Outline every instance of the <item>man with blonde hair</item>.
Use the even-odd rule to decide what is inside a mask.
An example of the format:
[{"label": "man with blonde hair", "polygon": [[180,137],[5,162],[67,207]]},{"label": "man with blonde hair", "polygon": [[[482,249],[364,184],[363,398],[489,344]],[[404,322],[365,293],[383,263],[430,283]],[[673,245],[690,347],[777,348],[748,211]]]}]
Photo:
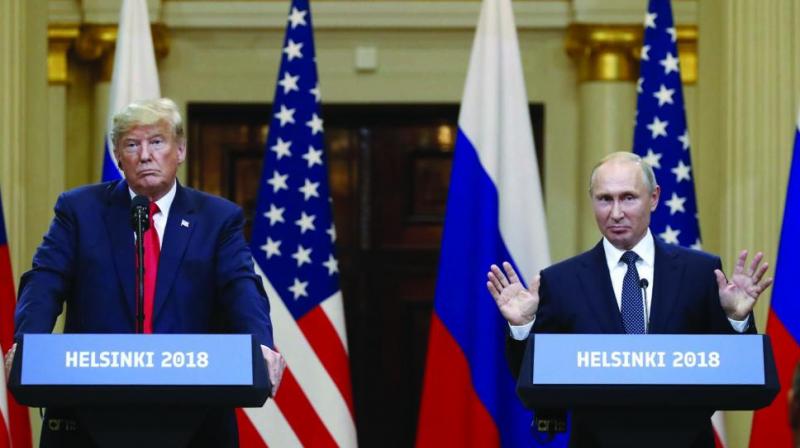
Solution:
[{"label": "man with blonde hair", "polygon": [[[144,285],[144,311],[141,326],[144,333],[205,333],[221,331],[252,334],[260,344],[269,368],[274,393],[279,382],[283,361],[274,349],[268,301],[259,277],[255,274],[251,254],[242,234],[243,214],[240,208],[227,200],[182,186],[177,180],[177,168],[186,158],[186,144],[182,119],[175,102],[163,98],[132,103],[114,117],[111,137],[118,166],[123,174],[123,180],[85,186],[62,193],[55,204],[55,216],[33,258],[32,269],[22,276],[15,319],[17,341],[25,333],[50,333],[66,302],[65,333],[133,333],[137,329],[135,237],[130,222],[132,198],[142,195],[149,206],[149,227],[142,238],[146,248],[144,259],[145,270]],[[43,446],[90,446],[94,444],[72,409],[48,409],[42,435]],[[194,435],[191,446],[225,447],[239,445],[233,409],[211,410]],[[48,425],[50,418],[69,422],[64,425]]]}]

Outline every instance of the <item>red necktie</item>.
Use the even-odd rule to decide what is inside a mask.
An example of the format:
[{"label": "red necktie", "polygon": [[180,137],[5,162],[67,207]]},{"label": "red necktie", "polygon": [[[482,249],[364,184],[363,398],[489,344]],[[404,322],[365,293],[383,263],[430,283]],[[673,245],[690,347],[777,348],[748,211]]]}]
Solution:
[{"label": "red necktie", "polygon": [[144,251],[144,266],[145,270],[144,281],[144,333],[149,334],[153,332],[153,315],[155,290],[160,252],[160,245],[157,231],[155,227],[153,218],[154,214],[159,213],[160,209],[155,202],[150,202],[149,226],[143,237]]}]

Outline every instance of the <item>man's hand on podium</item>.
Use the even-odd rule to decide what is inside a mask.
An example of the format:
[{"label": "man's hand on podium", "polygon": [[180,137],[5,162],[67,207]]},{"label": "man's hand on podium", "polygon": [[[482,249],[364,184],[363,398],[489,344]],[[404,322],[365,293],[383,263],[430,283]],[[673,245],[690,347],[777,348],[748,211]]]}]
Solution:
[{"label": "man's hand on podium", "polygon": [[4,362],[5,372],[5,376],[7,380],[10,376],[10,372],[12,365],[17,346],[17,343],[15,342],[8,351],[5,355]]},{"label": "man's hand on podium", "polygon": [[533,321],[539,305],[539,297],[538,292],[540,281],[540,276],[536,275],[527,290],[509,262],[503,262],[504,274],[497,265],[492,264],[487,275],[487,288],[494,299],[502,315],[512,325],[526,325]]},{"label": "man's hand on podium", "polygon": [[267,365],[267,369],[270,381],[273,385],[271,394],[274,398],[278,390],[286,364],[284,357],[279,353],[264,345],[260,345],[262,353]]}]

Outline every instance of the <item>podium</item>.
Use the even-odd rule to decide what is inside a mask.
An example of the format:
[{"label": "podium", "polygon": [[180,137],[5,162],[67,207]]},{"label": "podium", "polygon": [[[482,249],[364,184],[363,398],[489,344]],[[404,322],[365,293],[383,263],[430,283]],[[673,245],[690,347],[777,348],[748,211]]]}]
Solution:
[{"label": "podium", "polygon": [[18,345],[9,379],[9,388],[18,402],[27,406],[72,409],[81,425],[100,447],[181,447],[187,444],[207,414],[213,410],[238,407],[261,407],[272,391],[260,347],[251,335],[161,334],[26,334]]},{"label": "podium", "polygon": [[532,334],[529,339],[518,378],[517,393],[526,407],[533,410],[572,410],[572,437],[579,439],[575,446],[652,447],[690,446],[699,435],[710,430],[710,417],[714,410],[753,410],[769,405],[780,389],[769,337],[762,335],[588,335]]}]

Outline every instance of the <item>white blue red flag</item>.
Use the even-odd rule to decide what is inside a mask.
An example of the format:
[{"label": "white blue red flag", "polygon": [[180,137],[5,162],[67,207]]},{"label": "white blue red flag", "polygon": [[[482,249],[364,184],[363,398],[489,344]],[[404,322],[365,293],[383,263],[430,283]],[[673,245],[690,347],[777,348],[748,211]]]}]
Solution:
[{"label": "white blue red flag", "polygon": [[316,65],[311,13],[308,0],[293,0],[290,7],[267,141],[251,241],[253,256],[271,303],[271,313],[277,347],[286,359],[287,365],[278,395],[261,409],[247,409],[238,414],[242,446],[254,447],[331,446],[356,447],[356,438],[343,307],[335,248],[336,235],[332,214],[320,103],[321,98]]},{"label": "white blue red flag", "polygon": [[[526,92],[512,8],[510,0],[484,0],[472,50],[460,112],[430,333],[416,446],[425,447],[455,446],[506,447],[528,447],[537,445],[531,431],[532,415],[522,405],[515,392],[516,383],[504,357],[507,322],[503,319],[485,285],[488,266],[507,260],[513,264],[523,279],[530,280],[550,262],[543,202]],[[564,444],[563,436],[556,443]]]},{"label": "white blue red flag", "polygon": [[[13,345],[15,298],[14,282],[5,228],[2,201],[0,196],[0,353],[5,354]],[[28,408],[17,403],[4,385],[0,389],[0,409],[2,419],[0,423],[0,447],[27,448],[32,446],[31,433]]]},{"label": "white blue red flag", "polygon": [[[651,231],[666,243],[701,249],[701,239],[690,152],[690,140],[686,119],[678,58],[677,36],[669,0],[650,0],[645,17],[643,46],[641,52],[640,78],[637,83],[638,98],[633,150],[652,166],[661,190],[660,204],[651,217]],[[714,426],[717,446],[725,446],[725,433],[722,414],[717,411],[712,419]]]},{"label": "white blue red flag", "polygon": [[800,263],[797,258],[800,248],[800,171],[800,115],[795,130],[795,138],[792,161],[789,176],[782,228],[766,331],[771,339],[781,390],[771,405],[755,412],[751,434],[750,447],[755,448],[781,447],[794,446],[794,440],[789,422],[786,397],[793,383],[793,373],[800,359],[800,308],[794,286],[794,282],[800,275]]},{"label": "white blue red flag", "polygon": [[[160,98],[159,78],[156,65],[146,0],[124,0],[120,12],[109,103],[107,126],[107,131],[111,130],[113,116],[133,101]],[[106,135],[105,139],[102,181],[121,180],[122,176],[113,154],[113,146]]]}]

